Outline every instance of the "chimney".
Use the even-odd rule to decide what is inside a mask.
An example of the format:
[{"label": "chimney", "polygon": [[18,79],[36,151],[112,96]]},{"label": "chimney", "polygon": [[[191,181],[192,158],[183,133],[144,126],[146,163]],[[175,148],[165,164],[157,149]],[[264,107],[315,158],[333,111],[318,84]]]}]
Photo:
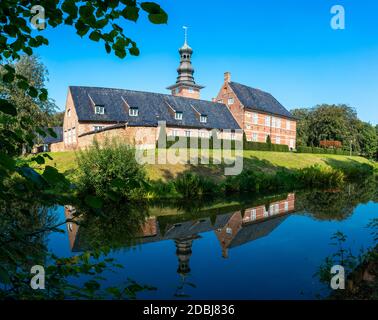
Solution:
[{"label": "chimney", "polygon": [[225,72],[224,75],[224,82],[227,83],[231,82],[231,73],[229,72]]}]

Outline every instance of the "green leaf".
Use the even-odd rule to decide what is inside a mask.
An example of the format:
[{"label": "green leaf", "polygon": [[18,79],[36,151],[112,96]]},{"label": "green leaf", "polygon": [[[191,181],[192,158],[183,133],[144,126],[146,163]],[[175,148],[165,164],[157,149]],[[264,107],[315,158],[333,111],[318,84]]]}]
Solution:
[{"label": "green leaf", "polygon": [[82,37],[89,31],[90,27],[85,24],[84,23],[83,21],[79,20],[78,20],[75,25],[76,31],[77,29],[77,34]]},{"label": "green leaf", "polygon": [[46,137],[47,136],[46,132],[42,129],[38,127],[35,129],[38,134],[43,137]]},{"label": "green leaf", "polygon": [[35,88],[31,86],[32,87],[29,87],[28,93],[31,97],[36,98],[38,95],[38,90]]},{"label": "green leaf", "polygon": [[45,163],[45,158],[44,160],[43,156],[39,155],[37,156],[32,158],[32,160],[36,162],[41,165]]},{"label": "green leaf", "polygon": [[13,159],[7,155],[3,153],[0,153],[0,165],[5,168],[9,170],[13,170],[15,166],[15,162],[14,159]]},{"label": "green leaf", "polygon": [[148,17],[150,21],[151,22],[155,24],[163,24],[167,23],[168,19],[168,15],[164,12],[163,13],[155,14],[150,14]]},{"label": "green leaf", "polygon": [[49,128],[47,129],[50,136],[54,138],[57,138],[57,134],[56,133],[52,128]]},{"label": "green leaf", "polygon": [[42,101],[46,101],[48,97],[48,91],[44,88],[40,89],[41,93],[39,95],[39,99]]},{"label": "green leaf", "polygon": [[63,174],[59,173],[57,169],[53,167],[49,166],[46,166],[42,175],[43,178],[52,186],[63,182],[66,183],[66,180]]},{"label": "green leaf", "polygon": [[126,56],[126,51],[123,47],[123,49],[119,49],[115,50],[115,55],[122,59],[123,58]]},{"label": "green leaf", "polygon": [[24,47],[23,50],[26,54],[30,56],[33,55],[33,51],[31,47]]},{"label": "green leaf", "polygon": [[122,11],[122,16],[126,19],[136,22],[138,20],[139,16],[139,11],[140,9],[136,7],[128,6],[123,10]]},{"label": "green leaf", "polygon": [[13,82],[13,81],[15,77],[14,73],[8,71],[8,72],[3,75],[2,79],[5,83],[9,83]]},{"label": "green leaf", "polygon": [[27,81],[23,80],[17,82],[17,87],[21,89],[26,91],[29,87],[29,85]]},{"label": "green leaf", "polygon": [[101,33],[98,31],[93,31],[89,36],[89,37],[92,41],[96,41],[96,42],[100,40],[101,37]]},{"label": "green leaf", "polygon": [[107,53],[110,53],[111,51],[111,45],[110,47],[109,43],[105,43],[105,48]]},{"label": "green leaf", "polygon": [[84,200],[86,204],[93,208],[98,209],[102,207],[103,203],[102,199],[98,197],[90,195],[87,195]]},{"label": "green leaf", "polygon": [[129,49],[130,54],[135,56],[139,56],[140,52],[138,48],[137,47],[133,47]]},{"label": "green leaf", "polygon": [[160,5],[157,4],[153,2],[142,2],[141,4],[141,8],[145,11],[151,14],[152,13],[160,13],[161,9]]},{"label": "green leaf", "polygon": [[4,99],[0,99],[0,111],[4,113],[12,116],[16,116],[17,114],[17,110],[13,104]]}]

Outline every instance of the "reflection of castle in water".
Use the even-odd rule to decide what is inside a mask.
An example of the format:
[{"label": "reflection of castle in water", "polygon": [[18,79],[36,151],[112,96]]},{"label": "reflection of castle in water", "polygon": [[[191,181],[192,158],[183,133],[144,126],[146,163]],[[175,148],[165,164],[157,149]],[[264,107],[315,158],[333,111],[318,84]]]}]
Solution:
[{"label": "reflection of castle in water", "polygon": [[[293,212],[295,208],[295,193],[290,193],[286,199],[270,203],[269,205],[262,205],[230,213],[217,215],[214,222],[209,217],[177,223],[169,223],[165,225],[164,230],[159,225],[159,218],[153,217],[148,218],[145,223],[141,228],[139,242],[142,244],[167,240],[174,240],[176,247],[176,253],[179,263],[177,272],[181,275],[184,276],[190,272],[189,260],[192,254],[192,245],[194,240],[200,238],[199,234],[210,231],[214,231],[221,247],[222,256],[227,259],[229,250],[268,235],[286,219],[288,214]],[[79,227],[73,223],[67,223],[67,229],[71,250],[75,252],[81,251]],[[72,218],[72,214],[76,210],[72,207],[66,205],[65,209],[66,219]]]}]

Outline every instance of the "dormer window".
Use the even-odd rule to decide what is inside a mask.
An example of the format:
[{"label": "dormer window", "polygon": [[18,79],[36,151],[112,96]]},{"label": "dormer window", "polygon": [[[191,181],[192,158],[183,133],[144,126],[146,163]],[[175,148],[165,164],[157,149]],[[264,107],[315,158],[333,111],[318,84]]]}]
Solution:
[{"label": "dormer window", "polygon": [[175,114],[175,120],[182,120],[183,116],[183,113],[181,112],[176,111]]},{"label": "dormer window", "polygon": [[138,115],[138,108],[130,108],[129,111],[129,116],[133,117],[137,117]]},{"label": "dormer window", "polygon": [[98,114],[103,115],[105,112],[105,107],[100,105],[96,105],[95,108],[95,114]]},{"label": "dormer window", "polygon": [[207,115],[201,115],[200,118],[200,122],[203,123],[207,123]]}]

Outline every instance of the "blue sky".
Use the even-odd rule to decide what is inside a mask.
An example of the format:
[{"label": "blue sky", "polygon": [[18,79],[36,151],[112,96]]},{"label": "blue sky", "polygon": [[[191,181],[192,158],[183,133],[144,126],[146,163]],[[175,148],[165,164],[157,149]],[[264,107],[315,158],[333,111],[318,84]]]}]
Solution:
[{"label": "blue sky", "polygon": [[[217,95],[223,80],[223,73],[229,70],[232,74],[232,80],[270,92],[287,108],[310,107],[322,103],[346,103],[356,108],[359,117],[374,124],[378,122],[378,2],[374,0],[188,0],[156,0],[169,14],[169,25],[151,25],[144,14],[137,23],[125,21],[120,23],[125,30],[138,44],[142,54],[138,57],[128,56],[122,60],[106,53],[102,43],[96,43],[76,35],[73,28],[64,26],[56,29],[49,28],[41,32],[50,40],[50,46],[35,50],[50,71],[48,88],[51,96],[63,111],[68,85],[101,86],[167,93],[166,87],[176,81],[179,58],[177,50],[183,43],[183,25],[189,26],[188,43],[194,49],[193,62],[196,82],[206,86],[202,93],[202,99],[210,99]],[[331,17],[330,8],[334,5],[343,5],[346,13],[346,30],[333,30],[330,26]]]}]

